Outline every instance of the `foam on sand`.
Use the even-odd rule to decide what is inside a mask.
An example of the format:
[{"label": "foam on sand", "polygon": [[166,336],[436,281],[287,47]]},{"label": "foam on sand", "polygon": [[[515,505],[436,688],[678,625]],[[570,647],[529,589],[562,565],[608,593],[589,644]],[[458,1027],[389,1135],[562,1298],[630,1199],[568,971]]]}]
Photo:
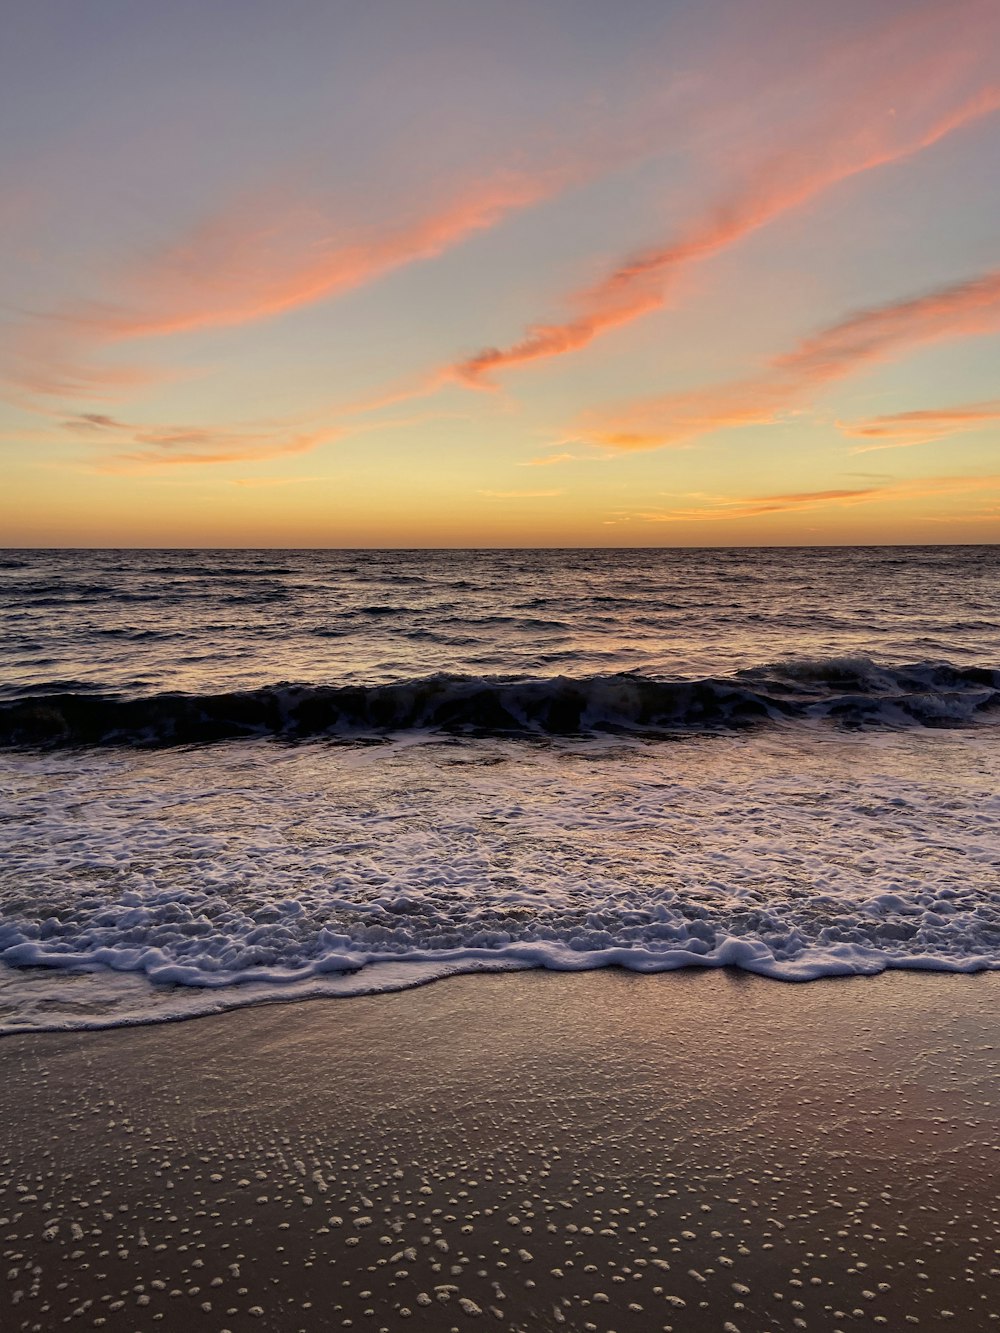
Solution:
[{"label": "foam on sand", "polygon": [[603,972],[560,976],[538,973],[455,980],[404,996],[378,996],[348,1004],[265,1007],[188,1024],[88,1034],[86,1041],[36,1034],[4,1038],[0,1100],[0,1204],[6,1280],[0,1284],[0,1328],[249,1329],[396,1329],[617,1330],[630,1333],[760,1333],[764,1330],[993,1329],[998,1312],[1000,1215],[996,1192],[997,1053],[989,1039],[1000,994],[1000,975],[960,978],[896,972],[861,983],[786,989],[746,975],[698,972],[655,977]]}]

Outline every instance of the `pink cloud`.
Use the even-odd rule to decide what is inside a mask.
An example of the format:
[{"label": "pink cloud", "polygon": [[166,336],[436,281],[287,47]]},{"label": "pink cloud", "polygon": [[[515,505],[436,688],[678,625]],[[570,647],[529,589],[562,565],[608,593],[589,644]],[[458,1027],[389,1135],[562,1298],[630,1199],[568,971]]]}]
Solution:
[{"label": "pink cloud", "polygon": [[578,456],[569,452],[558,453],[542,456],[523,461],[518,465],[526,467],[541,467],[558,465],[579,460]]},{"label": "pink cloud", "polygon": [[838,427],[845,436],[868,442],[851,449],[855,454],[893,448],[900,448],[938,441],[964,431],[972,431],[1000,422],[1000,401],[995,400],[970,405],[937,409],[921,409],[877,416],[854,423],[837,422]]},{"label": "pink cloud", "polygon": [[843,378],[872,363],[886,360],[915,345],[952,338],[1000,331],[1000,274],[999,270],[913,298],[870,308],[835,323],[805,339],[755,377],[682,393],[677,393],[588,414],[578,434],[593,443],[626,451],[685,445],[711,431],[743,425],[772,423],[808,400],[827,383]]},{"label": "pink cloud", "polygon": [[[364,434],[411,427],[451,417],[464,420],[464,413],[422,413],[375,423],[317,425],[304,419],[239,424],[233,427],[128,422],[106,413],[86,412],[62,421],[61,428],[92,448],[98,446],[94,467],[103,472],[130,472],[273,460],[312,452],[326,445]],[[258,484],[256,479],[245,484]]]},{"label": "pink cloud", "polygon": [[536,203],[564,183],[558,172],[538,174],[502,173],[473,185],[411,220],[343,235],[322,207],[289,207],[286,200],[243,201],[193,231],[188,237],[138,266],[124,279],[125,301],[120,305],[90,304],[65,316],[83,330],[113,340],[160,336],[195,329],[243,324],[280,314],[346,292],[410,262],[432,258],[474,233],[493,227],[510,213]]},{"label": "pink cloud", "polygon": [[72,305],[26,320],[7,334],[5,378],[12,384],[38,397],[111,400],[160,380],[165,373],[147,366],[117,364],[106,359],[107,351],[124,342],[255,322],[343,294],[409,263],[434,258],[475,233],[492,228],[510,214],[542,200],[567,184],[577,166],[526,172],[498,172],[402,218],[366,227],[339,225],[327,206],[290,201],[286,193],[240,199],[172,244],[110,276],[111,297]]},{"label": "pink cloud", "polygon": [[640,512],[629,517],[650,523],[677,523],[749,519],[774,514],[792,513],[897,500],[915,500],[950,495],[1000,491],[1000,474],[979,476],[947,476],[918,479],[856,489],[834,489],[734,498],[720,497],[711,504],[688,508]]},{"label": "pink cloud", "polygon": [[547,490],[499,490],[483,489],[478,492],[484,496],[496,499],[530,499],[551,498],[563,495],[562,491],[557,489]]},{"label": "pink cloud", "polygon": [[61,423],[69,433],[82,436],[88,446],[98,445],[101,450],[92,466],[98,471],[119,473],[180,467],[266,461],[311,452],[321,446],[343,438],[345,432],[338,428],[305,432],[287,428],[265,427],[233,429],[184,425],[159,425],[130,423],[106,414],[86,413]]},{"label": "pink cloud", "polygon": [[919,153],[956,131],[1000,109],[1000,83],[987,79],[968,89],[983,44],[1000,40],[997,10],[975,1],[948,8],[922,7],[860,41],[851,42],[828,58],[823,80],[832,103],[811,116],[807,111],[783,129],[752,127],[733,153],[738,177],[671,239],[622,262],[600,281],[569,300],[574,311],[561,319],[530,324],[522,337],[505,347],[487,347],[449,367],[450,374],[466,384],[483,388],[497,372],[576,351],[602,335],[666,305],[677,280],[690,268],[848,179]]}]

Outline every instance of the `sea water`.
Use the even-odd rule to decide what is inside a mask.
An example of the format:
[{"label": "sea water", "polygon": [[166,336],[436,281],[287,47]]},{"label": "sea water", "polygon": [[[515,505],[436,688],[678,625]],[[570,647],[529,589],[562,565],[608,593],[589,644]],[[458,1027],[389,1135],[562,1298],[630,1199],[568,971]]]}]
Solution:
[{"label": "sea water", "polygon": [[902,967],[968,971],[1000,967],[1000,550],[988,547],[649,551],[10,551],[0,554],[0,1030],[103,1026],[176,1017],[275,999],[393,990],[459,971],[620,966],[642,971],[726,965],[792,981]]}]

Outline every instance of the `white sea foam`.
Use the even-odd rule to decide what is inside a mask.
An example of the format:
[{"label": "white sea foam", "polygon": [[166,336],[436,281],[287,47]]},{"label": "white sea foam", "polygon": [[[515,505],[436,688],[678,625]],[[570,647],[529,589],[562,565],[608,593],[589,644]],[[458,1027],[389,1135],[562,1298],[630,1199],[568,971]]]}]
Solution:
[{"label": "white sea foam", "polygon": [[1000,967],[1000,796],[1000,752],[988,733],[776,734],[668,742],[439,740],[418,736],[372,747],[248,742],[191,750],[0,755],[4,794],[0,818],[0,1030],[102,1026],[192,1015],[264,1000],[397,989],[456,972],[532,967],[574,970],[614,965],[647,972],[694,966],[730,966],[790,981],[898,967],[970,971]]}]

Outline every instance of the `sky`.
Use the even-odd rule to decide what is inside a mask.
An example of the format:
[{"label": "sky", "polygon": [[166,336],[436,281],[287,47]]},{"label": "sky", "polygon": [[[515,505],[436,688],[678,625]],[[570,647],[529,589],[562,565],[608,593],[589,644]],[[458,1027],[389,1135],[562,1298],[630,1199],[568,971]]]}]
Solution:
[{"label": "sky", "polygon": [[1000,541],[1000,2],[987,0],[374,0],[38,0],[8,7],[0,63],[0,544],[10,546],[553,547],[982,542]]}]

